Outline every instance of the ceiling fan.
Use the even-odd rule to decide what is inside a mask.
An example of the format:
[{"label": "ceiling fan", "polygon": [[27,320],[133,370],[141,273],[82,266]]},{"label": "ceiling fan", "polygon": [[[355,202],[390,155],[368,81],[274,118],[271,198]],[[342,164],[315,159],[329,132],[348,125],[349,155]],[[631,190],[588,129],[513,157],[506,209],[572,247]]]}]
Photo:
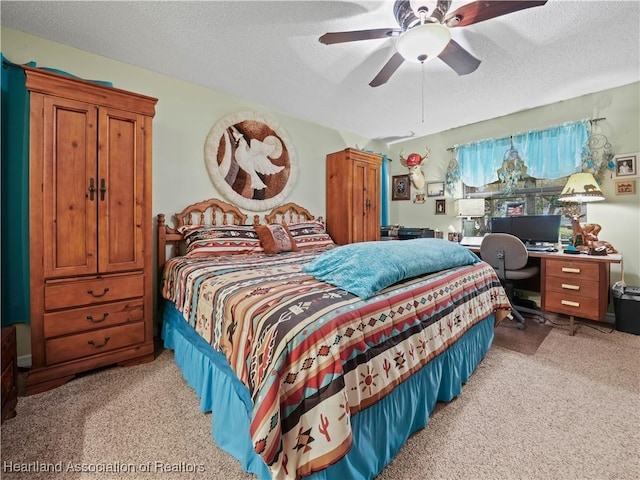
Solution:
[{"label": "ceiling fan", "polygon": [[459,75],[466,75],[476,70],[481,62],[451,38],[450,28],[466,26],[528,8],[545,5],[546,1],[508,1],[504,0],[492,1],[473,1],[464,5],[448,14],[451,0],[426,1],[419,0],[396,0],[393,9],[399,28],[382,28],[352,31],[326,33],[319,38],[320,42],[328,45],[347,42],[394,37],[398,37],[396,43],[396,52],[387,62],[369,85],[375,87],[385,84],[394,72],[400,67],[405,60],[416,63],[422,63],[437,57],[450,67]]}]

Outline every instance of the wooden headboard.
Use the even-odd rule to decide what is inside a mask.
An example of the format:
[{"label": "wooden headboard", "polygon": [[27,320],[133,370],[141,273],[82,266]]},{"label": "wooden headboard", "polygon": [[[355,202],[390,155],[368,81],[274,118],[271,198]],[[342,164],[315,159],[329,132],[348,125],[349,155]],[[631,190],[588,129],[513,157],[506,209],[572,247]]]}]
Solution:
[{"label": "wooden headboard", "polygon": [[[184,236],[178,231],[179,227],[186,225],[247,225],[249,216],[241,211],[238,207],[218,199],[212,198],[188,206],[179,213],[174,214],[175,222],[175,227],[167,226],[165,214],[158,214],[157,219],[158,234],[157,238],[158,272],[162,272],[167,259],[167,245],[171,246],[173,250],[171,257],[179,254],[180,242],[184,240]],[[315,220],[323,222],[322,217],[315,218],[308,210],[294,203],[288,203],[275,208],[264,216],[266,224],[275,223],[287,224]],[[257,225],[261,224],[259,215],[254,215],[252,224]]]},{"label": "wooden headboard", "polygon": [[288,203],[272,209],[273,210],[264,216],[267,224],[279,223],[282,224],[288,224],[314,220],[315,218],[308,210],[294,203]]},{"label": "wooden headboard", "polygon": [[[165,214],[158,214],[157,218],[158,240],[158,271],[161,272],[166,262],[167,253],[166,250],[167,245],[173,246],[173,252],[172,257],[178,255],[179,244],[184,238],[183,234],[178,231],[179,227],[186,225],[242,225],[247,224],[248,215],[239,210],[236,206],[214,198],[212,198],[188,206],[180,212],[174,214],[175,222],[175,227],[171,227],[166,224],[166,219]],[[259,218],[255,215],[254,222]]]}]

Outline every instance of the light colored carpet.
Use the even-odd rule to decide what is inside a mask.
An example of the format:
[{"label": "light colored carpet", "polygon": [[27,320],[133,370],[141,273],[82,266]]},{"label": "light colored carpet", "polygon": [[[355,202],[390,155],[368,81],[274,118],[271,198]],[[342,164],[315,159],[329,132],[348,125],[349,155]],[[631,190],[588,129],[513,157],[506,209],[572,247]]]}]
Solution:
[{"label": "light colored carpet", "polygon": [[[576,479],[640,479],[640,337],[619,332],[605,333],[583,327],[573,338],[560,328],[553,328],[532,356],[494,345],[466,385],[461,396],[448,404],[439,404],[426,428],[412,436],[394,461],[381,474],[377,480],[452,479]],[[170,351],[163,351],[153,363],[129,368],[111,368],[83,376],[55,390],[19,399],[16,417],[5,422],[1,431],[2,479],[205,479],[219,480],[250,479],[255,477],[242,472],[237,461],[216,447],[211,439],[211,415],[200,413],[198,399],[183,380]],[[61,463],[63,469],[75,464],[85,468],[118,468],[120,473],[71,472],[12,473],[10,466],[35,469],[33,462]],[[137,469],[136,473],[127,472],[129,463]]]}]

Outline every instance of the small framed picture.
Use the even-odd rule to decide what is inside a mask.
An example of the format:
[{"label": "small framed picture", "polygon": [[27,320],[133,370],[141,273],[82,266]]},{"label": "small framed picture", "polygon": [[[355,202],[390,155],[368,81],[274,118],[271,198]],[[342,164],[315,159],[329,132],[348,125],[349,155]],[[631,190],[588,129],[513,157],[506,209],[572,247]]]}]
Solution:
[{"label": "small framed picture", "polygon": [[614,156],[613,162],[615,167],[615,177],[625,177],[636,176],[637,172],[638,154],[623,154]]},{"label": "small framed picture", "polygon": [[525,202],[508,202],[506,205],[506,216],[519,216],[524,215],[525,206]]},{"label": "small framed picture", "polygon": [[445,215],[446,213],[446,200],[444,199],[437,199],[439,200],[435,200],[435,214],[438,215]]},{"label": "small framed picture", "polygon": [[392,200],[410,200],[411,196],[410,187],[410,180],[409,175],[397,175],[392,177]]},{"label": "small framed picture", "polygon": [[427,183],[427,196],[430,197],[440,197],[444,196],[444,182],[435,182],[433,183]]},{"label": "small framed picture", "polygon": [[615,195],[630,195],[636,193],[636,180],[632,180],[619,180],[615,181]]}]

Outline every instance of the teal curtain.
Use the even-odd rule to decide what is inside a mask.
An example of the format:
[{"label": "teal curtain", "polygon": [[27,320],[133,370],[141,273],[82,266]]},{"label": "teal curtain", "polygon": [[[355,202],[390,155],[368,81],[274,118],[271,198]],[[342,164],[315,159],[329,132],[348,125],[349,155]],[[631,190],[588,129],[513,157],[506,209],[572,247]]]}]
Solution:
[{"label": "teal curtain", "polygon": [[489,139],[457,147],[457,160],[460,170],[460,176],[464,184],[470,186],[480,186],[489,184],[498,180],[498,171],[502,166],[506,153],[511,146],[511,142],[526,166],[528,175],[535,178],[555,179],[567,176],[582,170],[582,155],[590,134],[590,122],[586,120],[577,122],[569,123],[539,131],[532,131],[500,139]]},{"label": "teal curtain", "polygon": [[390,214],[389,210],[390,200],[389,189],[390,191],[389,178],[389,172],[388,163],[389,161],[385,153],[382,157],[381,178],[381,207],[380,211],[381,219],[381,225],[384,226],[389,225],[389,220]]},{"label": "teal curtain", "polygon": [[[3,326],[15,323],[30,323],[29,280],[29,97],[25,85],[25,73],[20,67],[11,63],[2,56],[1,141],[1,283],[1,322]],[[36,66],[31,63],[27,66]]]}]

